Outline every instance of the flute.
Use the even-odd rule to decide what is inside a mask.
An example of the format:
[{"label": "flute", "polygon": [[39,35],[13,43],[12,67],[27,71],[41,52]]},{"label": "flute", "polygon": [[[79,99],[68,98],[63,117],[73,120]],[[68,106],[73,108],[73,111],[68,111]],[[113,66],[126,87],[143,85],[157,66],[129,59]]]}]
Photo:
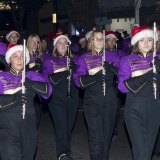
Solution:
[{"label": "flute", "polygon": [[68,48],[67,53],[68,53],[67,58],[67,69],[69,72],[69,76],[67,77],[68,81],[67,95],[68,98],[72,97],[71,96],[71,76],[72,72],[70,68],[71,59],[70,55],[71,57],[71,53],[69,52],[71,52],[68,44]]},{"label": "flute", "polygon": [[[103,70],[102,68],[102,73],[104,76],[105,78],[106,74],[105,67],[104,68],[105,58],[106,58],[105,55],[105,30],[103,30],[103,40],[104,44],[103,49],[102,64]],[[103,90],[103,94],[105,97],[106,91],[106,85],[105,80],[104,78],[102,82]]]},{"label": "flute", "polygon": [[[23,43],[23,65],[22,78],[22,94],[25,94],[25,84],[24,86],[25,78],[25,74],[26,70],[25,70],[26,56],[26,41],[24,38]],[[23,119],[25,119],[25,115],[26,109],[25,103],[23,103],[22,108],[22,115]]]},{"label": "flute", "polygon": [[[156,31],[157,33],[156,24],[154,21],[153,33],[154,31],[154,45],[153,58],[153,73],[156,74],[157,74],[155,63],[156,51],[156,43],[157,35]],[[154,98],[157,99],[157,81],[156,83],[157,79],[155,77],[153,80],[153,84]]]}]

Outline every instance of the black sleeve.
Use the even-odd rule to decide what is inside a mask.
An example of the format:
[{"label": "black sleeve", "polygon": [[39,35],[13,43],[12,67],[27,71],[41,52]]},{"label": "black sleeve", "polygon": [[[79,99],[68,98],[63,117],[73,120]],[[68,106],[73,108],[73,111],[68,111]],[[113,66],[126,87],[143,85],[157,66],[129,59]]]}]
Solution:
[{"label": "black sleeve", "polygon": [[134,93],[138,93],[147,83],[148,82],[150,82],[153,78],[152,79],[153,75],[152,72],[149,71],[149,72],[143,75],[131,78],[125,81],[125,84],[128,89]]},{"label": "black sleeve", "polygon": [[11,108],[15,106],[16,106],[16,95],[14,94],[12,95],[0,95],[0,111]]},{"label": "black sleeve", "polygon": [[80,84],[82,88],[85,88],[97,82],[102,82],[103,80],[103,78],[102,71],[100,71],[94,75],[84,75],[79,77]]},{"label": "black sleeve", "polygon": [[37,94],[43,96],[47,96],[49,91],[49,88],[48,83],[44,82],[33,81],[27,78],[26,79],[24,84],[27,89],[30,89]]},{"label": "black sleeve", "polygon": [[49,75],[49,78],[54,85],[58,85],[62,80],[67,78],[69,74],[69,71],[63,71],[65,72],[60,72]]}]

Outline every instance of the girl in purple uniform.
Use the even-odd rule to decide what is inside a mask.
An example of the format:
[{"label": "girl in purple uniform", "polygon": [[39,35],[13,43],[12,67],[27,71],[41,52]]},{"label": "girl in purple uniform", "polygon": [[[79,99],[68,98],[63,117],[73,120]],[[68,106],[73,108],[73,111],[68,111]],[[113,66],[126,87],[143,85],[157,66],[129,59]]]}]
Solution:
[{"label": "girl in purple uniform", "polygon": [[[22,81],[23,59],[23,45],[16,45],[10,44],[6,53],[5,57],[6,61],[10,66],[9,71],[4,72],[0,72],[0,160],[33,160],[36,149],[37,140],[36,118],[35,113],[33,99],[36,94],[43,96],[44,98],[48,98],[51,93],[51,86],[46,83],[44,78],[40,74],[31,71],[26,73],[26,80],[24,84],[25,86],[25,94],[22,94]],[[25,119],[22,119],[22,106],[25,102]],[[28,50],[26,48],[26,64],[28,64],[30,59]]]},{"label": "girl in purple uniform", "polygon": [[[116,52],[112,52],[106,51],[105,54],[105,62],[103,67],[102,65],[102,61],[104,42],[102,31],[96,30],[91,33],[90,40],[88,46],[89,51],[81,56],[78,61],[78,67],[74,75],[75,84],[79,87],[85,89],[84,96],[84,103],[83,107],[88,127],[89,143],[91,159],[94,160],[107,160],[109,152],[110,144],[114,127],[117,109],[117,104],[115,91],[113,85],[113,80],[115,71],[114,67],[118,67],[120,58]],[[105,76],[101,73],[104,66],[105,68]],[[105,90],[105,96],[104,93],[103,82],[106,85]]]},{"label": "girl in purple uniform", "polygon": [[[160,111],[159,88],[159,68],[160,64],[159,55],[156,56],[155,61],[156,66],[157,70],[157,74],[153,74],[153,63],[152,65],[153,57],[153,31],[148,27],[137,27],[132,30],[131,36],[131,44],[133,47],[132,54],[121,59],[120,64],[119,71],[118,75],[119,81],[118,87],[120,91],[127,94],[127,96],[124,113],[124,117],[127,128],[131,142],[133,155],[133,160],[151,160],[153,148],[157,135],[160,124]],[[157,87],[157,99],[154,98],[153,83],[153,79],[156,79]]]},{"label": "girl in purple uniform", "polygon": [[[68,48],[71,43],[71,41],[64,35],[58,35],[54,40],[54,46],[53,55],[46,59],[43,66],[44,71],[43,69],[44,76],[49,77],[49,82],[53,87],[54,92],[52,95],[51,100],[49,104],[49,109],[51,113],[53,120],[55,128],[56,141],[57,159],[60,160],[72,160],[71,155],[71,141],[72,131],[75,121],[77,112],[78,102],[78,90],[74,84],[72,76],[76,66],[75,65],[77,58],[76,56],[72,57]],[[70,59],[68,62],[68,58]]]}]

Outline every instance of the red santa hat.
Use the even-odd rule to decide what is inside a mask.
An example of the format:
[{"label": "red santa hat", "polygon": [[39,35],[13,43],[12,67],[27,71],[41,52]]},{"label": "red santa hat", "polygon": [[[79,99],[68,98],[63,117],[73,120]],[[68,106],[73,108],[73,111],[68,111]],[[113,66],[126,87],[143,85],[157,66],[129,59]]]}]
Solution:
[{"label": "red santa hat", "polygon": [[[14,53],[18,51],[22,51],[24,54],[23,49],[23,45],[21,45],[9,44],[7,48],[7,51],[5,55],[5,59],[8,64],[10,63],[10,58]],[[28,49],[26,47],[26,64],[28,64],[30,60],[30,57]]]},{"label": "red santa hat", "polygon": [[142,27],[137,27],[132,30],[131,35],[131,44],[132,46],[138,42],[139,40],[145,37],[148,37],[153,38],[154,37],[153,30],[150,28],[146,26],[140,26]]},{"label": "red santa hat", "polygon": [[105,34],[105,38],[107,39],[111,38],[115,38],[117,41],[119,39],[117,34],[115,32],[111,31],[106,31]]},{"label": "red santa hat", "polygon": [[69,44],[70,46],[71,42],[67,36],[60,34],[62,33],[57,33],[54,37],[53,41],[54,39],[53,45],[55,46],[58,41],[62,38],[65,38]]},{"label": "red santa hat", "polygon": [[20,34],[16,31],[13,30],[9,32],[6,36],[6,40],[9,41],[10,41],[9,38],[12,34],[17,34],[17,35],[20,39]]}]

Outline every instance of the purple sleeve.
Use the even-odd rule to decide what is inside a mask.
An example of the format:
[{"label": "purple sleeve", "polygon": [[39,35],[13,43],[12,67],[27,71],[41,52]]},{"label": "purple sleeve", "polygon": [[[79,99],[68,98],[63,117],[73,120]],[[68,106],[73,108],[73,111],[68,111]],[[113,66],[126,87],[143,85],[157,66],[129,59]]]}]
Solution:
[{"label": "purple sleeve", "polygon": [[120,57],[117,53],[118,52],[108,52],[107,50],[106,55],[106,60],[108,63],[112,63],[114,67],[118,67],[117,68],[119,67]]},{"label": "purple sleeve", "polygon": [[88,71],[85,60],[84,56],[80,56],[82,57],[79,57],[77,64],[78,66],[76,71],[73,75],[73,79],[75,84],[76,84],[77,87],[80,87],[79,76],[84,75],[86,75]]},{"label": "purple sleeve", "polygon": [[47,82],[49,86],[49,91],[47,96],[41,96],[45,99],[48,99],[52,93],[52,87],[43,76],[42,74],[36,72],[30,71],[28,72],[27,73],[27,78],[28,78],[33,81],[43,82]]},{"label": "purple sleeve", "polygon": [[42,72],[43,76],[48,83],[50,83],[50,81],[48,77],[48,75],[49,75],[53,73],[53,64],[51,63],[51,59],[49,58],[47,58],[43,64],[43,74]]},{"label": "purple sleeve", "polygon": [[126,86],[125,87],[124,81],[130,78],[131,74],[129,73],[131,73],[131,69],[129,65],[128,59],[128,55],[127,57],[125,57],[121,59],[119,68],[118,73],[118,89],[123,93],[128,93],[129,91]]},{"label": "purple sleeve", "polygon": [[118,54],[121,58],[128,55],[130,53],[125,52],[127,51],[122,50],[118,50]]}]

